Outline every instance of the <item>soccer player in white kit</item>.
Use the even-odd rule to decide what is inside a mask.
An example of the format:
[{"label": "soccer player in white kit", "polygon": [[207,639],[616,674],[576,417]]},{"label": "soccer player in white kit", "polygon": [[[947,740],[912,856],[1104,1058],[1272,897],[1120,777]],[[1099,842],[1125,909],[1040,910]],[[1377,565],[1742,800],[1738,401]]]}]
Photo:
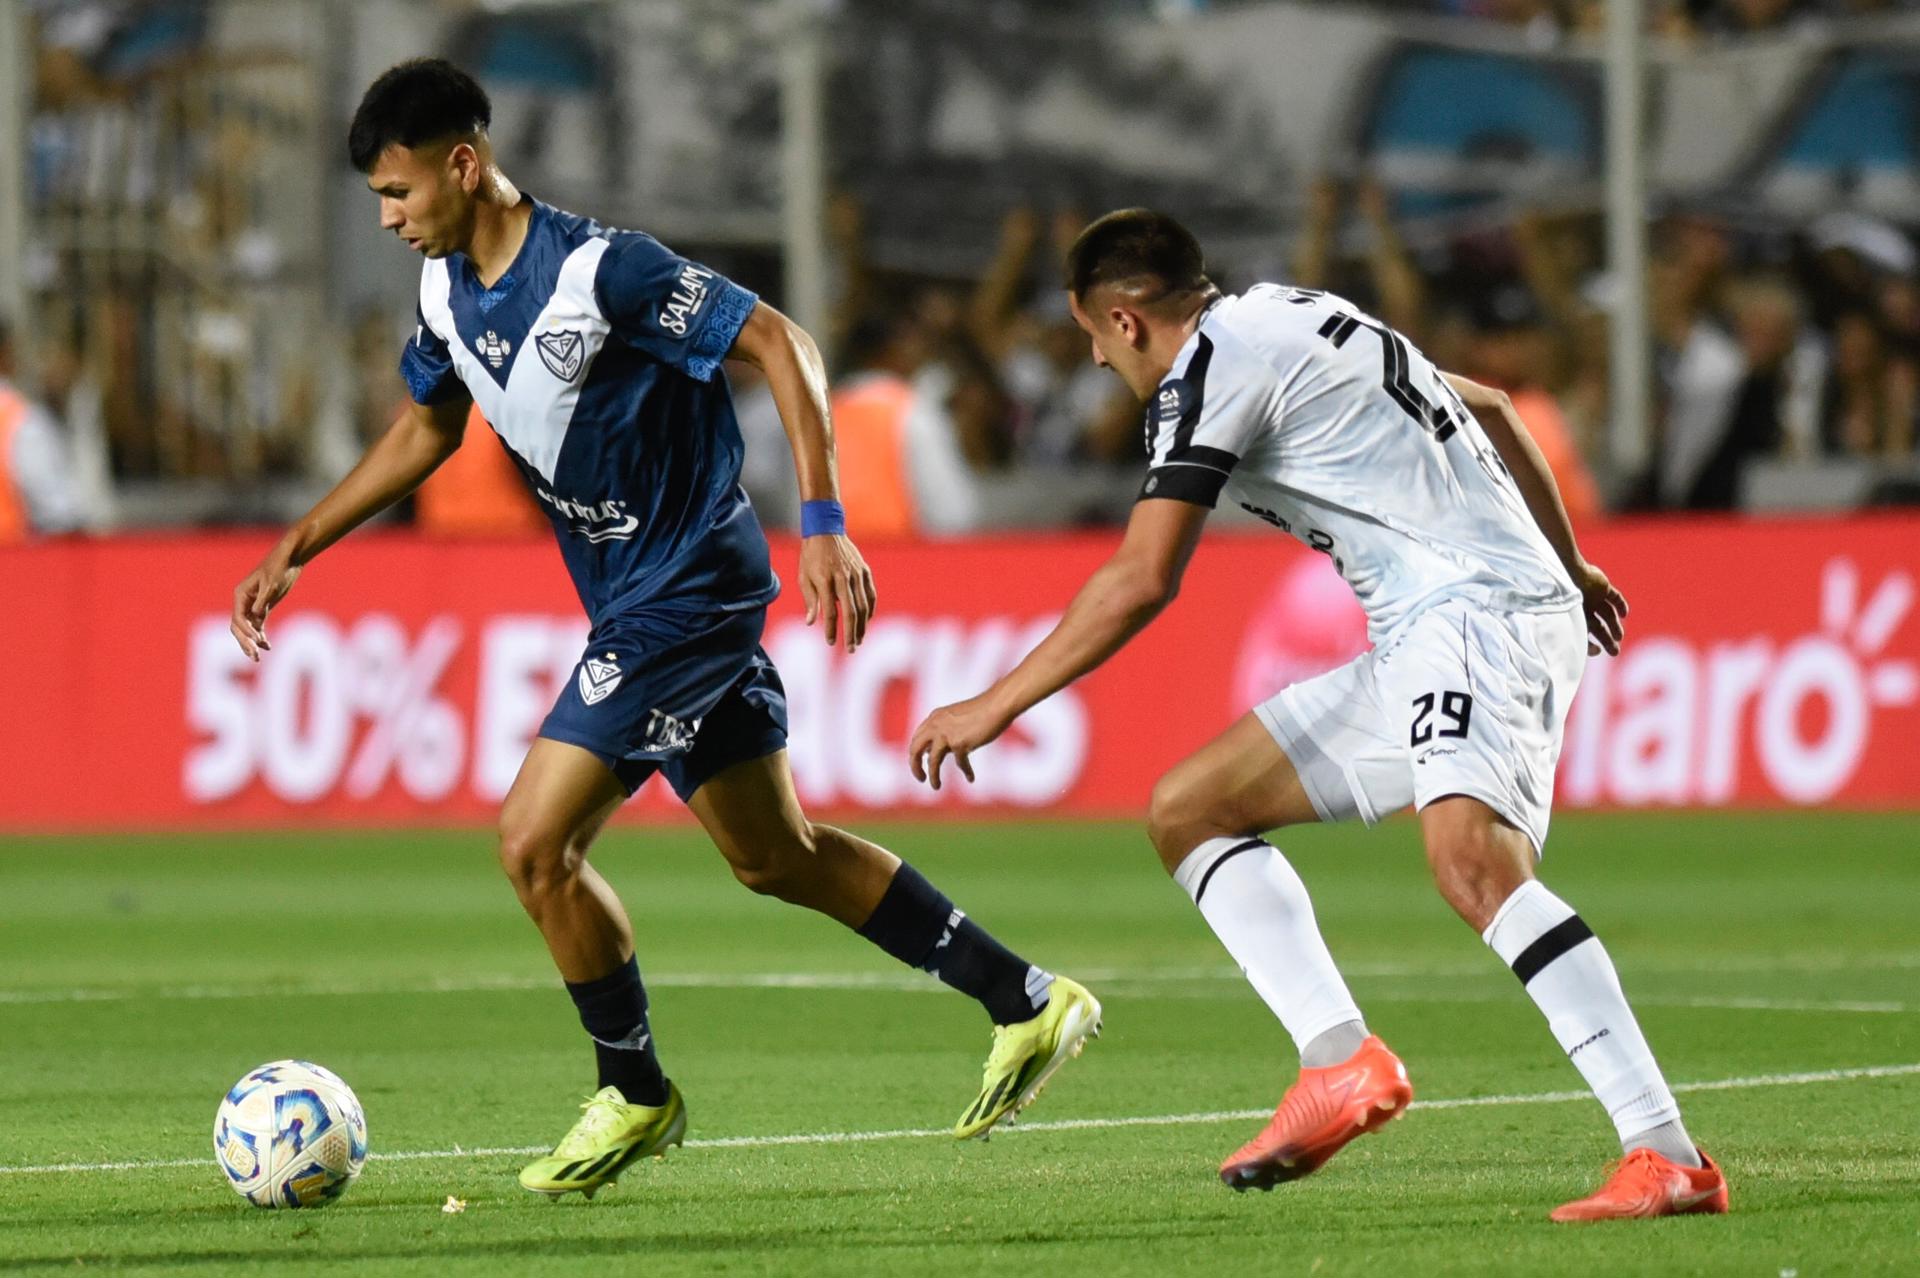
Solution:
[{"label": "soccer player in white kit", "polygon": [[1319,932],[1304,884],[1263,832],[1292,824],[1358,817],[1369,824],[1412,804],[1440,893],[1517,975],[1616,1126],[1626,1155],[1597,1193],[1556,1209],[1556,1221],[1726,1211],[1726,1180],[1692,1141],[1602,946],[1576,912],[1536,879],[1566,715],[1589,651],[1618,652],[1627,603],[1602,572],[1582,557],[1550,473],[1504,393],[1437,370],[1400,336],[1335,295],[1265,283],[1226,297],[1207,279],[1198,242],[1170,216],[1135,208],[1105,215],[1084,230],[1066,261],[1071,306],[1099,364],[1112,368],[1147,405],[1150,468],[1120,547],[1078,593],[1056,628],[1012,671],[979,696],[932,712],[910,743],[914,774],[938,788],[947,756],[971,780],[970,753],[995,739],[1024,711],[1105,661],[1169,603],[1220,494],[1329,557],[1367,610],[1372,649],[1344,667],[1282,690],[1164,776],[1151,795],[1148,832],[1164,863],[1299,1046],[1302,1070],[1267,1126],[1220,1167],[1229,1187],[1265,1189],[1314,1171],[1350,1140],[1399,1116],[1413,1097],[1404,1066],[1367,1027]]}]

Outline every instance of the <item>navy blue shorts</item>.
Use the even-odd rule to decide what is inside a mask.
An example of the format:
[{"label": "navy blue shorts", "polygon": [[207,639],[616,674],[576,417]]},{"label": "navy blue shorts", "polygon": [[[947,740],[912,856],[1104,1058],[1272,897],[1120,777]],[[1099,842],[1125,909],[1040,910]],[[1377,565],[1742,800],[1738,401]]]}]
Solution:
[{"label": "navy blue shorts", "polygon": [[604,760],[630,794],[658,770],[683,802],[713,776],[734,764],[764,757],[786,747],[787,713],[783,684],[759,643],[766,620],[763,607],[730,613],[707,613],[695,619],[666,610],[639,610],[608,619],[594,628],[580,662],[540,729],[539,736],[585,748]]}]

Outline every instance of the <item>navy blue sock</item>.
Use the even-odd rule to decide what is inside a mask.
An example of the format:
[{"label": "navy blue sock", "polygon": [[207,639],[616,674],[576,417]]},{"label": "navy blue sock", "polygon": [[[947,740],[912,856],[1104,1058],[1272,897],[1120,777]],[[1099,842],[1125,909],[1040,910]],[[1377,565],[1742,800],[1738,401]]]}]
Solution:
[{"label": "navy blue sock", "polygon": [[668,1097],[667,1082],[656,1054],[647,1017],[647,1002],[636,959],[631,957],[611,973],[591,981],[565,984],[585,1028],[594,1041],[600,1087],[615,1086],[628,1103],[650,1106],[662,1105]]},{"label": "navy blue sock", "polygon": [[858,933],[895,958],[933,974],[943,982],[981,1002],[997,1025],[1028,1021],[1047,1005],[1052,976],[1006,949],[970,919],[910,865],[902,861],[877,907]]}]

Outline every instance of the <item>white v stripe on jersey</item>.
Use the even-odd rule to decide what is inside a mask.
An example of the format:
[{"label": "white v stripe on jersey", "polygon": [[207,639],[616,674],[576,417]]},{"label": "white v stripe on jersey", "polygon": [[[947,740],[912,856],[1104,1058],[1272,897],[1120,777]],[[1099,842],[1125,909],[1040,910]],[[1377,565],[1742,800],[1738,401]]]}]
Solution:
[{"label": "white v stripe on jersey", "polygon": [[[560,269],[552,295],[531,327],[503,388],[459,335],[449,301],[450,279],[445,261],[433,261],[422,275],[420,302],[427,326],[445,341],[458,373],[482,413],[509,448],[551,484],[586,374],[611,330],[594,294],[595,275],[608,245],[604,239],[590,238],[570,253]],[[563,330],[578,333],[583,347],[574,377],[564,381],[530,347],[540,338]]]},{"label": "white v stripe on jersey", "polygon": [[401,354],[401,371],[415,403],[463,406],[470,399],[506,449],[554,527],[573,587],[594,621],[668,596],[730,612],[759,607],[778,593],[763,534],[737,481],[744,449],[727,381],[717,371],[758,303],[755,294],[639,232],[621,232],[533,200],[525,236],[507,272],[487,288],[464,253],[422,263],[416,332]]}]

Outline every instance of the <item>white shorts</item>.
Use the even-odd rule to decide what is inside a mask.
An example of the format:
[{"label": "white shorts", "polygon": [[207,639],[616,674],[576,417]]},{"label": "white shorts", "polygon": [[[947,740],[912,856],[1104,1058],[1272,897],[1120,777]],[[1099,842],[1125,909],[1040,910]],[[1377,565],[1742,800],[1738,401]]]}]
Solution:
[{"label": "white shorts", "polygon": [[1292,763],[1323,822],[1358,816],[1369,825],[1412,803],[1418,809],[1448,794],[1479,798],[1529,837],[1538,855],[1547,836],[1553,784],[1566,718],[1586,660],[1586,631],[1582,609],[1545,613],[1501,613],[1464,600],[1445,600],[1409,618],[1385,644],[1332,671],[1289,687],[1254,709]]}]

